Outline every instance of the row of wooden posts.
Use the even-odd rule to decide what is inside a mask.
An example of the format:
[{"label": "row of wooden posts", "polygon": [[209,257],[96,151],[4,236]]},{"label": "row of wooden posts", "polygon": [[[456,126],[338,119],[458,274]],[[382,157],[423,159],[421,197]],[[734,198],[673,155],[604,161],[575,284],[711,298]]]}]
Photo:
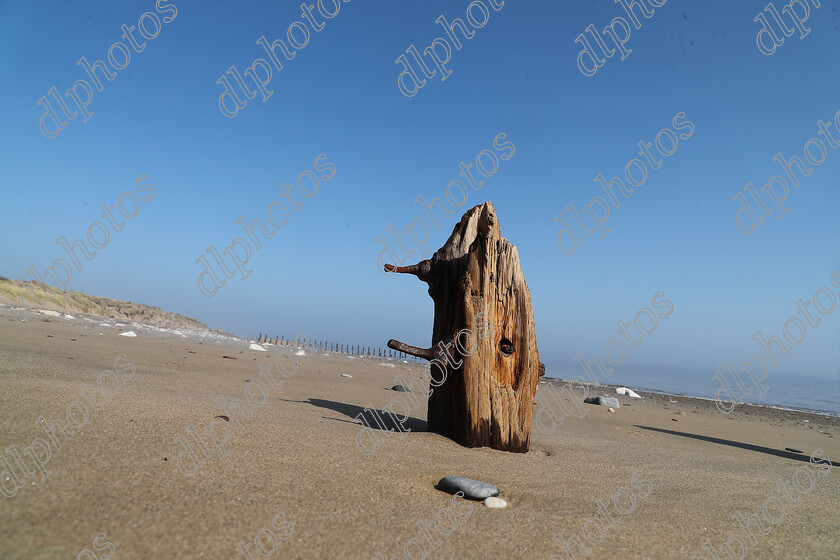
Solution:
[{"label": "row of wooden posts", "polygon": [[286,340],[284,336],[271,338],[260,333],[258,338],[258,342],[263,343],[269,343],[277,345],[292,345],[326,351],[348,354],[408,359],[416,359],[412,356],[409,356],[404,353],[393,350],[389,348],[373,348],[368,346],[340,344],[327,341],[309,340],[307,339],[301,342],[294,342],[290,340]]}]

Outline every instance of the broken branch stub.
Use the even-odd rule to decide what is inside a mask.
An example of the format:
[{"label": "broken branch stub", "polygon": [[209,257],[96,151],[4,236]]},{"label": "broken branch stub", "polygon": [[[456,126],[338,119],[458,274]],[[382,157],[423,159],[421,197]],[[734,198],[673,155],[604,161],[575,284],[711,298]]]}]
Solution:
[{"label": "broken branch stub", "polygon": [[468,447],[488,446],[496,449],[515,452],[528,452],[534,400],[539,376],[544,374],[544,366],[540,362],[537,348],[531,297],[522,272],[516,247],[501,235],[493,204],[486,202],[466,212],[445,244],[430,259],[405,267],[385,265],[385,271],[413,274],[428,284],[435,310],[431,349],[420,349],[395,340],[388,341],[389,347],[430,361],[432,391],[428,404],[428,429]]}]

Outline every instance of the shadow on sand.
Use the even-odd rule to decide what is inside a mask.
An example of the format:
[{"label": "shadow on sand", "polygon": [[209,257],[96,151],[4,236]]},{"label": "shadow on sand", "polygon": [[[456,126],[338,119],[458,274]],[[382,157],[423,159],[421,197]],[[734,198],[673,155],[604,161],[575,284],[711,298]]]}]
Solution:
[{"label": "shadow on sand", "polygon": [[[635,425],[635,427],[646,430],[696,439],[708,442],[757,452],[784,458],[805,462],[810,462],[809,456],[778,449],[713,437],[666,429],[646,426]],[[837,461],[831,460],[832,465],[838,465]]]},{"label": "shadow on sand", "polygon": [[427,432],[427,422],[410,416],[403,422],[400,417],[395,418],[392,414],[385,411],[368,409],[355,405],[317,398],[299,401],[295,400],[281,399],[287,402],[307,403],[317,407],[328,409],[344,415],[353,420],[351,421],[325,417],[323,418],[358,424],[356,417],[361,414],[367,426],[374,430],[389,431],[398,431]]}]

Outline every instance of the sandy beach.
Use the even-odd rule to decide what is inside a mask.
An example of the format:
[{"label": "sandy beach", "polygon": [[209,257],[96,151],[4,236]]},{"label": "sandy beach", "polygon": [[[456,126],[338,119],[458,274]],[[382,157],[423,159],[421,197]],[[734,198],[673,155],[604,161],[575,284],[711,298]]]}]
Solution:
[{"label": "sandy beach", "polygon": [[[419,376],[423,366],[398,360],[352,357],[306,350],[294,374],[265,396],[266,401],[231,429],[224,460],[215,452],[189,477],[179,470],[177,437],[192,426],[198,431],[226,412],[216,397],[246,399],[246,388],[281,351],[249,351],[247,341],[218,343],[140,333],[135,338],[119,336],[120,329],[74,319],[15,314],[7,306],[0,315],[0,448],[18,476],[22,477],[7,448],[14,446],[19,453],[39,437],[52,448],[45,481],[26,456],[32,476],[0,505],[0,557],[7,559],[74,558],[86,549],[101,558],[248,558],[406,558],[406,552],[420,558],[418,545],[405,545],[414,537],[425,543],[426,558],[567,558],[562,545],[551,537],[578,535],[592,558],[690,558],[708,539],[716,550],[740,529],[734,513],[761,516],[764,502],[777,493],[777,480],[798,481],[804,493],[793,490],[781,520],[748,544],[749,558],[839,558],[836,506],[840,483],[838,469],[808,462],[815,449],[835,465],[840,461],[839,418],[744,405],[725,416],[709,401],[645,393],[640,400],[618,395],[622,407],[612,413],[602,406],[585,405],[586,416],[569,415],[550,435],[532,430],[530,451],[525,454],[466,448],[425,430],[425,397],[403,425],[412,432],[381,436],[381,445],[369,456],[359,451],[357,437],[363,427],[354,419],[368,404],[380,410],[390,404],[395,376]],[[86,424],[78,407],[70,412],[81,425],[70,440],[54,429],[60,450],[35,420],[66,420],[67,405],[81,400],[81,384],[93,385],[104,370],[124,377],[112,398],[101,397],[98,411],[91,406]],[[508,507],[494,510],[475,500],[456,508],[451,496],[434,488],[447,475],[463,476],[497,485]],[[612,388],[590,387],[591,394],[617,396]],[[431,524],[429,540],[419,535],[418,524]],[[546,385],[541,383],[536,399],[538,413]],[[262,530],[259,546],[237,547],[252,542]],[[444,533],[436,532],[436,514]],[[103,387],[114,392],[105,375]],[[588,556],[572,547],[576,558]],[[607,511],[599,515],[599,499]],[[264,397],[252,390],[255,402]]]}]

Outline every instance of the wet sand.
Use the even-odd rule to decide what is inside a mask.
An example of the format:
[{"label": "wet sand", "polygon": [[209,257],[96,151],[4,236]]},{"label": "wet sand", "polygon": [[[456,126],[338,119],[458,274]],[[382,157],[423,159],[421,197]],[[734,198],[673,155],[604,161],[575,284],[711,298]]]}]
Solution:
[{"label": "wet sand", "polygon": [[[586,416],[570,415],[549,435],[534,428],[528,454],[464,448],[438,435],[425,432],[426,403],[411,409],[407,436],[386,435],[373,455],[363,455],[357,447],[358,415],[367,404],[382,410],[398,393],[390,390],[396,375],[420,376],[422,365],[307,351],[308,358],[278,389],[268,388],[266,402],[231,430],[226,459],[214,453],[189,477],[179,471],[177,437],[192,425],[199,431],[217,416],[229,414],[213,399],[245,399],[247,385],[260,378],[260,363],[271,364],[279,350],[249,351],[247,342],[198,340],[139,332],[136,338],[118,336],[117,330],[78,320],[18,315],[0,307],[0,451],[20,477],[8,446],[20,452],[38,438],[50,442],[36,418],[63,419],[70,402],[83,400],[80,383],[93,384],[105,369],[125,377],[114,397],[104,399],[70,440],[56,433],[61,449],[52,444],[46,481],[24,457],[33,473],[13,495],[0,500],[0,559],[73,558],[87,548],[102,558],[113,544],[115,558],[246,559],[236,548],[267,528],[277,537],[277,550],[266,556],[250,548],[252,558],[405,558],[405,543],[418,536],[418,522],[429,523],[435,549],[426,543],[426,558],[567,558],[554,535],[602,538],[588,558],[690,558],[708,538],[723,560],[719,546],[740,529],[734,513],[761,516],[762,504],[777,493],[777,479],[792,480],[798,468],[800,484],[815,483],[808,493],[793,490],[782,519],[748,545],[747,558],[840,558],[837,509],[840,471],[809,466],[809,456],[817,449],[836,466],[840,460],[840,418],[742,405],[726,416],[709,401],[639,392],[643,399],[617,396],[623,406],[611,414],[605,407],[585,405]],[[450,496],[433,488],[446,475],[465,476],[497,485],[509,507],[492,510],[475,501],[469,514],[454,507]],[[439,514],[439,521],[457,520],[449,535],[436,532],[435,515],[446,508],[464,517]],[[121,353],[137,372],[116,371],[114,360]],[[536,412],[547,403],[544,383],[538,390]],[[593,387],[590,394],[616,396],[613,389]],[[261,544],[271,548],[270,536],[264,530]],[[598,512],[600,499],[613,520]]]}]

